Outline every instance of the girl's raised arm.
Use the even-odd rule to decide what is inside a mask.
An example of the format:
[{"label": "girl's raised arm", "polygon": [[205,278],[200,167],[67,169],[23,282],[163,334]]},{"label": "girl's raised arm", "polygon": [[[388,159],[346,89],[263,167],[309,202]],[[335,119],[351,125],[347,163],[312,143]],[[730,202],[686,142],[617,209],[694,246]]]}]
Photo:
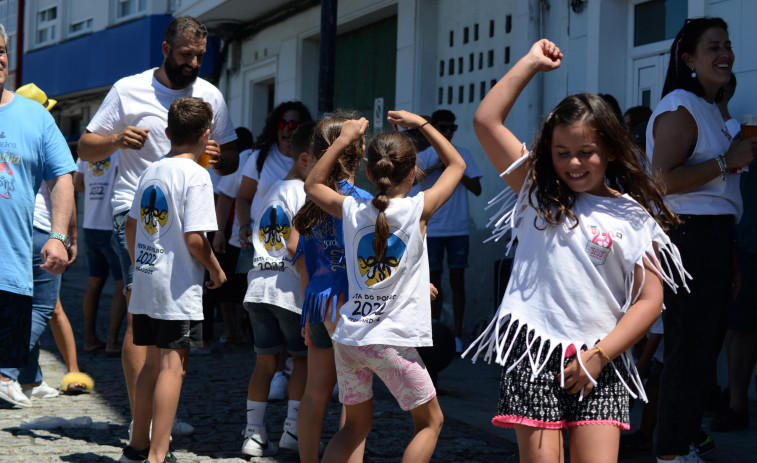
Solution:
[{"label": "girl's raised arm", "polygon": [[421,221],[426,222],[449,198],[461,180],[466,166],[462,158],[450,142],[432,125],[426,122],[422,117],[406,111],[389,111],[387,119],[393,126],[410,127],[417,127],[430,143],[445,166],[440,177],[433,186],[424,192],[424,206]]},{"label": "girl's raised arm", "polygon": [[309,198],[319,207],[332,216],[342,219],[342,205],[346,197],[329,188],[325,183],[332,169],[338,158],[346,149],[350,145],[364,136],[369,123],[364,117],[358,120],[349,120],[344,122],[339,136],[318,161],[309,174],[305,182],[304,189]]},{"label": "girl's raised arm", "polygon": [[[480,105],[474,117],[474,128],[480,143],[491,162],[499,172],[503,172],[513,163],[523,155],[522,144],[503,124],[518,97],[527,84],[539,71],[548,72],[560,66],[563,55],[555,44],[543,38],[534,44],[528,54],[521,58],[488,93]],[[504,177],[514,191],[519,192],[525,180],[526,171],[523,167]]]}]

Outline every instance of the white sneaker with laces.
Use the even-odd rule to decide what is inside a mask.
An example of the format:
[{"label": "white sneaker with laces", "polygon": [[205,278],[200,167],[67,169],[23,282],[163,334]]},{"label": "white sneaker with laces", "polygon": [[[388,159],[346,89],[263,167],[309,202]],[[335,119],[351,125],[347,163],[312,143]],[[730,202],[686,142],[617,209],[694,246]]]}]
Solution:
[{"label": "white sneaker with laces", "polygon": [[0,399],[10,403],[22,407],[31,407],[31,400],[24,393],[19,383],[15,380],[5,381],[0,381]]},{"label": "white sneaker with laces", "polygon": [[297,421],[293,419],[287,418],[285,421],[282,435],[279,442],[279,448],[283,448],[298,451]]},{"label": "white sneaker with laces", "polygon": [[275,454],[277,449],[274,443],[269,441],[265,427],[266,426],[255,426],[247,425],[243,433],[245,437],[242,449],[242,453],[251,456],[271,456]]},{"label": "white sneaker with laces", "polygon": [[270,401],[276,401],[283,400],[287,397],[288,387],[288,378],[281,371],[277,371],[274,376],[271,382],[270,387],[268,399]]},{"label": "white sneaker with laces", "polygon": [[59,396],[59,392],[56,388],[51,387],[44,381],[42,381],[39,386],[32,387],[26,388],[22,388],[25,395],[29,398],[39,398],[44,399],[53,398]]}]

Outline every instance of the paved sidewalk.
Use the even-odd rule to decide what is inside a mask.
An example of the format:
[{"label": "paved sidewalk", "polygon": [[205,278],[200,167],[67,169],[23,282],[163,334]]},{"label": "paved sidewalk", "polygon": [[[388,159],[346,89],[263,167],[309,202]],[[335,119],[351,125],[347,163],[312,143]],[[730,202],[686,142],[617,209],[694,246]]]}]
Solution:
[{"label": "paved sidewalk", "polygon": [[[77,396],[62,395],[51,399],[34,399],[32,408],[14,408],[4,402],[0,403],[0,462],[116,462],[127,439],[129,412],[120,358],[109,357],[104,353],[82,353],[81,300],[87,277],[84,259],[80,258],[64,275],[61,295],[62,303],[72,323],[79,348],[79,366],[95,380],[94,392]],[[210,355],[191,356],[183,388],[177,416],[197,428],[194,435],[174,438],[172,448],[180,462],[241,462],[248,461],[240,451],[243,440],[241,433],[246,423],[245,404],[247,385],[255,362],[251,345],[234,346],[217,344]],[[445,412],[446,420],[433,461],[443,462],[516,462],[517,451],[514,443],[455,417],[453,413]],[[402,411],[382,384],[377,388],[374,408],[375,414],[373,429],[368,439],[365,462],[382,462],[399,461],[413,430],[411,415]],[[66,370],[48,328],[43,338],[41,362],[46,382],[57,388]],[[271,439],[279,439],[286,413],[286,401],[269,404],[267,415],[267,425]],[[25,428],[22,423],[45,417],[55,417],[70,420],[84,416],[93,422],[74,423],[68,427],[46,430]],[[324,426],[324,443],[337,429],[340,405],[333,401],[328,408]],[[103,297],[98,315],[98,332],[104,340],[110,297]],[[282,449],[276,457],[252,459],[261,462],[295,462],[299,460],[295,452]],[[496,405],[496,382],[482,390],[491,397],[490,408]],[[457,400],[465,395],[464,391],[450,390],[449,400]],[[441,397],[443,411],[448,397]],[[467,366],[469,362],[460,360],[458,364]],[[489,367],[488,371],[496,372],[496,368]],[[219,334],[222,326],[216,325]]]},{"label": "paved sidewalk", "polygon": [[[34,400],[32,408],[22,409],[0,404],[0,462],[116,462],[126,441],[129,413],[120,359],[107,356],[103,353],[86,354],[79,351],[79,365],[95,379],[95,390],[88,394]],[[196,427],[196,434],[186,437],[175,437],[172,447],[180,462],[248,462],[240,452],[245,421],[245,402],[247,385],[254,363],[252,346],[217,345],[211,355],[191,357],[177,416]],[[496,406],[499,387],[499,367],[457,359],[439,375],[440,403],[445,416],[445,424],[432,462],[517,462],[517,448],[513,431],[493,427],[490,422]],[[402,411],[377,379],[373,431],[368,438],[365,462],[398,462],[413,430],[410,414]],[[735,433],[713,433],[718,449],[707,461],[715,463],[736,462],[757,462],[757,404],[752,402],[751,429]],[[63,277],[62,302],[71,320],[80,349],[82,341],[81,299],[87,277],[83,255]],[[49,331],[44,335],[41,362],[46,381],[57,387],[65,370]],[[49,430],[25,428],[22,424],[43,417],[67,418],[90,417],[92,422],[75,423],[71,426]],[[267,425],[271,439],[278,439],[286,413],[286,402],[276,402],[268,406]],[[328,408],[324,426],[324,443],[335,433],[340,407],[335,401]],[[296,452],[283,450],[276,457],[252,459],[261,462],[298,462]],[[98,333],[105,336],[109,297],[103,297],[98,318]],[[650,453],[621,458],[622,463],[655,462]],[[638,422],[638,413],[634,413],[634,423]]]}]

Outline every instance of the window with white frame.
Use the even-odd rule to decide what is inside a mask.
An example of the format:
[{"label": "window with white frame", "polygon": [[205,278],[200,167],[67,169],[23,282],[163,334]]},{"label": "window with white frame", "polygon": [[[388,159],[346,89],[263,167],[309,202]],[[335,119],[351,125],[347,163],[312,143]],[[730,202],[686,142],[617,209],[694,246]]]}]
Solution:
[{"label": "window with white frame", "polygon": [[127,19],[141,14],[146,11],[146,0],[117,0],[116,11],[116,19],[118,20]]},{"label": "window with white frame", "polygon": [[77,21],[72,22],[69,27],[69,35],[72,36],[86,33],[92,31],[93,27],[93,18],[88,18]]},{"label": "window with white frame", "polygon": [[37,12],[37,18],[36,41],[37,45],[44,45],[55,41],[57,32],[58,15],[57,6],[53,6]]}]

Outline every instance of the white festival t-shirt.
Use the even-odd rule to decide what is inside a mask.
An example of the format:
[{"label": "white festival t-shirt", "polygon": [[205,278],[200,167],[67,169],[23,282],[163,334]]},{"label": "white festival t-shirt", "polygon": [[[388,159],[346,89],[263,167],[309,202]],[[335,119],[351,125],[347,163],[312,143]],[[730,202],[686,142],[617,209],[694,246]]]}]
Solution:
[{"label": "white festival t-shirt", "polygon": [[251,157],[245,164],[242,175],[258,182],[256,192],[250,207],[251,217],[254,217],[253,211],[259,206],[257,202],[261,201],[273,184],[283,179],[287,175],[291,168],[293,162],[292,158],[284,156],[280,151],[276,143],[270,147],[261,172],[258,172],[257,165],[257,161],[260,154],[259,150],[254,151]]},{"label": "white festival t-shirt", "polygon": [[[556,348],[563,359],[571,344],[578,350],[583,346],[591,347],[613,330],[630,306],[637,301],[639,294],[633,291],[637,267],[645,273],[644,263],[649,263],[661,279],[675,291],[687,290],[676,286],[686,275],[678,250],[658,224],[641,205],[629,196],[603,197],[578,192],[572,209],[578,224],[567,219],[559,225],[547,224],[527,201],[529,183],[525,183],[512,214],[512,240],[518,239],[511,276],[497,313],[489,325],[463,355],[473,352],[473,359],[479,354],[504,366],[528,361],[535,375],[540,372]],[[513,349],[503,341],[510,332],[513,340],[526,326],[534,341],[526,346],[527,355],[507,362]],[[626,386],[632,395],[639,394],[644,399],[644,391],[629,352],[622,353],[625,366],[632,378],[632,384]]]},{"label": "white festival t-shirt", "polygon": [[101,161],[89,162],[77,159],[77,171],[82,174],[85,187],[84,196],[84,210],[82,228],[98,230],[112,230],[112,209],[111,199],[113,194],[115,175],[118,164],[118,152]]},{"label": "white festival t-shirt", "polygon": [[202,289],[205,268],[190,253],[185,242],[185,232],[215,231],[217,227],[212,186],[208,172],[191,159],[162,157],[147,168],[139,181],[138,190],[128,216],[136,220],[135,259],[133,287],[128,311],[133,314],[145,314],[157,319],[174,320],[203,320]]},{"label": "white festival t-shirt", "polygon": [[112,203],[114,215],[130,209],[140,175],[150,164],[170,151],[170,142],[165,134],[168,110],[172,102],[180,97],[191,96],[201,98],[213,107],[213,117],[210,138],[220,145],[236,140],[236,133],[229,117],[226,105],[222,95],[216,87],[200,78],[187,88],[176,90],[170,89],[161,84],[154,76],[156,69],[152,69],[121,79],[114,84],[95,115],[88,125],[86,130],[101,135],[111,135],[119,132],[130,125],[149,130],[148,138],[142,150],[120,149],[119,164]]},{"label": "white festival t-shirt", "polygon": [[271,186],[268,192],[257,204],[252,216],[255,224],[252,231],[252,242],[255,252],[253,266],[248,273],[248,286],[244,302],[266,303],[301,314],[303,299],[299,273],[293,263],[287,247],[293,228],[292,220],[304,203],[306,198],[303,180],[279,180]]},{"label": "white festival t-shirt", "polygon": [[345,197],[342,208],[346,266],[349,283],[349,298],[340,308],[338,325],[332,337],[338,343],[357,346],[380,344],[397,346],[420,347],[432,345],[428,258],[425,239],[420,230],[420,218],[423,210],[424,196],[422,192],[413,197],[393,198],[385,211],[390,233],[385,254],[381,262],[376,260],[372,244],[378,211],[372,204],[372,198]]}]

